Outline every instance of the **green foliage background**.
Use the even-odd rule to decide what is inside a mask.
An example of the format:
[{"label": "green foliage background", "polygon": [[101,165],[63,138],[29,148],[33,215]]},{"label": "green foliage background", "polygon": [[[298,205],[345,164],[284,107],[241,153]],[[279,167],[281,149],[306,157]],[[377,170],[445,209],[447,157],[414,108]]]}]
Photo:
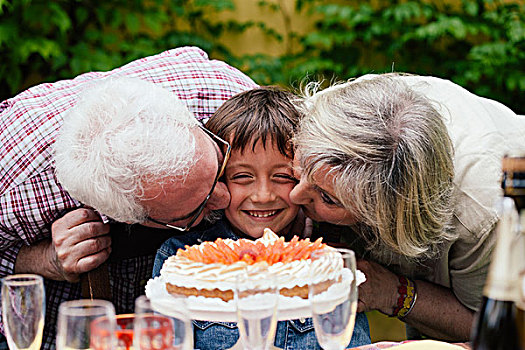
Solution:
[{"label": "green foliage background", "polygon": [[[310,79],[340,80],[372,72],[402,71],[448,78],[477,94],[501,101],[520,114],[525,114],[523,92],[525,88],[525,5],[523,0],[493,0],[421,1],[378,0],[374,1],[294,0],[294,13],[286,13],[280,5],[283,1],[257,0],[259,5],[288,20],[292,16],[311,16],[315,28],[307,34],[294,33],[287,25],[282,29],[271,28],[265,21],[217,20],[217,14],[235,10],[234,0],[0,0],[0,100],[13,96],[34,82],[49,82],[72,77],[88,71],[113,69],[133,60],[183,45],[196,45],[208,52],[210,57],[222,59],[240,68],[260,84],[276,84],[297,86],[306,76]],[[219,41],[234,32],[241,32],[252,27],[257,28],[268,36],[286,43],[287,53],[275,58],[263,52],[254,55],[238,56]]]}]

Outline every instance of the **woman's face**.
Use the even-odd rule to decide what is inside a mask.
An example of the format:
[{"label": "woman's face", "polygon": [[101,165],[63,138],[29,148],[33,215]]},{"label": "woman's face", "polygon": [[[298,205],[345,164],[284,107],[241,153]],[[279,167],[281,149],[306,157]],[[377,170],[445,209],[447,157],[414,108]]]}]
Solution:
[{"label": "woman's face", "polygon": [[301,180],[290,193],[290,200],[296,204],[301,205],[306,215],[315,221],[321,221],[339,225],[344,225],[348,226],[357,223],[353,214],[344,208],[339,200],[335,195],[332,183],[333,175],[329,174],[329,168],[322,168],[315,174],[313,183],[308,182],[305,176],[303,176],[300,167],[294,166],[294,176]]}]

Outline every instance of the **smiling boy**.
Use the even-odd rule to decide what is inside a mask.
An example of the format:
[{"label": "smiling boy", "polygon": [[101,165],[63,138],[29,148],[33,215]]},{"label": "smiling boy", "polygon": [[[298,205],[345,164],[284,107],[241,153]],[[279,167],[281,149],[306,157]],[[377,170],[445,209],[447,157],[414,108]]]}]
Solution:
[{"label": "smiling boy", "polygon": [[[164,261],[186,245],[198,244],[204,241],[213,241],[220,237],[234,239],[243,238],[256,239],[262,236],[264,228],[268,227],[288,240],[293,235],[292,228],[298,216],[299,207],[290,201],[289,194],[297,183],[292,170],[293,149],[291,139],[299,120],[300,115],[291,102],[293,94],[271,87],[262,87],[237,94],[220,107],[206,125],[208,129],[231,145],[231,154],[226,167],[223,179],[231,195],[230,205],[223,212],[220,219],[208,228],[192,231],[180,236],[173,237],[166,241],[158,251],[153,272],[154,277],[159,275]],[[235,323],[202,321],[194,320],[194,348],[203,350],[208,349],[229,349],[237,342],[239,334]],[[286,349],[319,349],[311,319],[280,321],[276,329],[275,346]],[[370,343],[370,337],[366,316],[359,314],[356,320],[351,346],[357,346]]]}]

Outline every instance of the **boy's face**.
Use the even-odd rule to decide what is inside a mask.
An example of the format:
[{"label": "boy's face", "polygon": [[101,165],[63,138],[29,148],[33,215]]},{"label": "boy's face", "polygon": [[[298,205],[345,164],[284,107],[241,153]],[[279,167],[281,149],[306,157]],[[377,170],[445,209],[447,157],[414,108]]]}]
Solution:
[{"label": "boy's face", "polygon": [[233,151],[225,171],[225,181],[231,195],[231,201],[229,207],[224,210],[227,218],[235,229],[254,238],[260,238],[263,234],[263,229],[268,227],[276,232],[287,233],[300,207],[290,202],[289,195],[296,182],[292,175],[291,159],[282,155],[270,140],[264,148],[261,142],[256,143],[255,151],[252,151],[251,145],[245,149],[243,153],[239,150]]}]

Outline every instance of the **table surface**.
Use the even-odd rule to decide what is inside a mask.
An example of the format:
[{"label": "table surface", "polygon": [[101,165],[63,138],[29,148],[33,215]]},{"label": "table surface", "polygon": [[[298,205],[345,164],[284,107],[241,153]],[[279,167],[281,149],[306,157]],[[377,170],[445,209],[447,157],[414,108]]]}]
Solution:
[{"label": "table surface", "polygon": [[409,341],[395,342],[384,341],[362,346],[353,348],[350,350],[370,350],[393,349],[415,349],[427,350],[440,349],[445,350],[449,349],[451,350],[472,349],[468,343],[449,343],[440,341],[430,340],[407,340]]},{"label": "table surface", "polygon": [[[392,342],[388,341],[383,341],[367,345],[346,349],[349,350],[369,350],[396,349],[403,350],[401,349],[426,350],[454,350],[471,349],[468,343],[453,343],[455,344],[432,340],[419,340],[415,341]],[[229,350],[243,350],[240,340]],[[269,350],[279,350],[280,348],[273,346]]]}]

